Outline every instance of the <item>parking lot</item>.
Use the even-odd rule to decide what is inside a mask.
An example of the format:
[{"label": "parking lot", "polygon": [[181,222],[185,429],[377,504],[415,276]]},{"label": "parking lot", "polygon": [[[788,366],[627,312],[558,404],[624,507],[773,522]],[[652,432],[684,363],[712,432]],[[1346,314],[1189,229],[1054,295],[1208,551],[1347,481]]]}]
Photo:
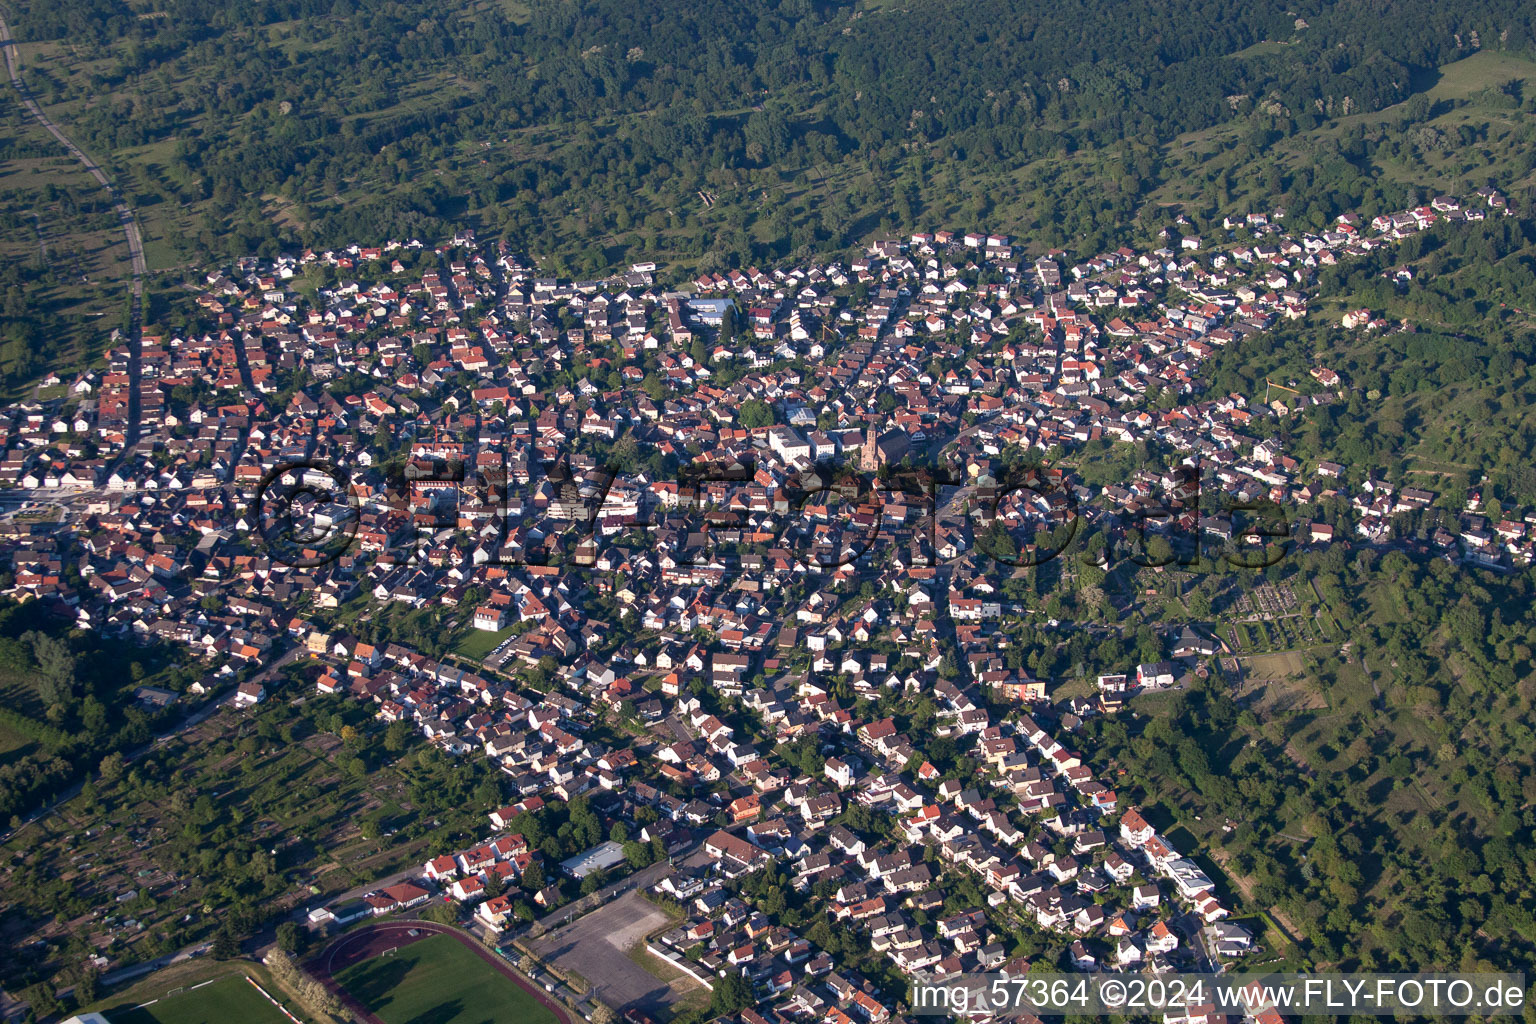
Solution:
[{"label": "parking lot", "polygon": [[634,1007],[649,1013],[674,1005],[698,985],[686,978],[669,983],[655,976],[630,958],[627,951],[642,941],[648,933],[666,925],[668,915],[634,891],[567,926],[550,933],[535,943],[541,957],[562,969],[580,974],[593,988],[595,997],[618,1009]]}]

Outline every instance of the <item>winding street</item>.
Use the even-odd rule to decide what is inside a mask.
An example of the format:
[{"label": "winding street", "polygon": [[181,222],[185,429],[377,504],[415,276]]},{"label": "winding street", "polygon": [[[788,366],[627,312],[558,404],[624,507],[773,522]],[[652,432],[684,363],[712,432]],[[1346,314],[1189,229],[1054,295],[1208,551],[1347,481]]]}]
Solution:
[{"label": "winding street", "polygon": [[123,455],[137,443],[140,427],[140,371],[143,289],[143,280],[147,272],[140,228],[133,211],[101,168],[51,121],[30,93],[21,77],[19,51],[12,39],[7,23],[0,16],[0,45],[11,82],[17,91],[22,105],[85,169],[111,196],[129,247],[132,276],[130,321],[127,339],[129,350],[129,415]]}]

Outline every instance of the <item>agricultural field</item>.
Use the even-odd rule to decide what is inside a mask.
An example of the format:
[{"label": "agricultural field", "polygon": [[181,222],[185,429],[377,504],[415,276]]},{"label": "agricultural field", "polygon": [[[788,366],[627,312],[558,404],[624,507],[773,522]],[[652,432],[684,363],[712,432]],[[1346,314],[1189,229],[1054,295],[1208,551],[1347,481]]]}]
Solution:
[{"label": "agricultural field", "polygon": [[336,980],[353,996],[388,1024],[482,1024],[486,1022],[515,1021],[519,1024],[556,1024],[556,1017],[533,996],[497,972],[453,937],[440,934],[400,948],[397,952],[368,959],[337,973]]}]

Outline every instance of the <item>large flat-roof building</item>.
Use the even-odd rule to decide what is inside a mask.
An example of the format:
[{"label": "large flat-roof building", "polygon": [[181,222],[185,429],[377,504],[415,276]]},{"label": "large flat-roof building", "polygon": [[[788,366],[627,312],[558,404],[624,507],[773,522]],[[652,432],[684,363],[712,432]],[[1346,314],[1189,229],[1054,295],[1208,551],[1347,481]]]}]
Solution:
[{"label": "large flat-roof building", "polygon": [[596,872],[606,870],[623,862],[625,858],[621,844],[611,841],[606,841],[560,863],[563,872],[578,880]]}]

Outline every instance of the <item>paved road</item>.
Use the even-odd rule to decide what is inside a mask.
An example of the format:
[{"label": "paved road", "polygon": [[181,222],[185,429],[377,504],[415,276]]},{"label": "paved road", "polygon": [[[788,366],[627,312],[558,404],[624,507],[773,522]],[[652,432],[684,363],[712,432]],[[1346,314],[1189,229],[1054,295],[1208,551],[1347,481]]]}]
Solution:
[{"label": "paved road", "polygon": [[212,947],[211,942],[204,942],[177,952],[159,957],[153,960],[105,973],[98,980],[102,988],[115,985],[207,953]]},{"label": "paved road", "polygon": [[143,295],[143,280],[147,272],[140,228],[133,211],[100,167],[51,121],[31,95],[20,75],[20,56],[6,23],[0,16],[0,45],[11,82],[19,94],[23,106],[86,170],[111,196],[129,247],[132,278],[130,324],[127,339],[129,350],[129,414],[124,455],[137,443],[140,427],[140,398],[139,394]]}]

